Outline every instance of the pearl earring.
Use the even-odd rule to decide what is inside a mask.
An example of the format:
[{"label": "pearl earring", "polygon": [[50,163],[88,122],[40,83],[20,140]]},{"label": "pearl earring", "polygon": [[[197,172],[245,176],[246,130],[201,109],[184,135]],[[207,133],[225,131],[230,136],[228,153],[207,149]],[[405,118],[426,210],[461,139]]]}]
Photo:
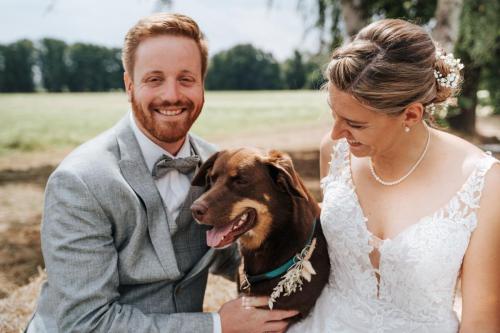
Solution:
[{"label": "pearl earring", "polygon": [[404,130],[407,134],[408,133],[410,132],[410,128],[407,126],[405,126]]}]

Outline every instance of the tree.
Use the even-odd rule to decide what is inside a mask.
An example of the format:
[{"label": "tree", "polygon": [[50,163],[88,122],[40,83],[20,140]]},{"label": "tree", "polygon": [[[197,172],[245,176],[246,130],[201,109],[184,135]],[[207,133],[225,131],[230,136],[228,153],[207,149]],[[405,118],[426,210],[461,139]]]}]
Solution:
[{"label": "tree", "polygon": [[288,89],[299,89],[303,88],[306,82],[306,70],[305,66],[303,62],[301,53],[295,49],[293,57],[285,61],[283,70],[285,83]]},{"label": "tree", "polygon": [[206,81],[206,85],[207,89],[220,90],[236,90],[279,89],[283,87],[280,68],[278,63],[271,54],[258,49],[249,44],[240,44],[226,51],[219,52],[212,57],[208,71]]},{"label": "tree", "polygon": [[439,41],[441,46],[448,52],[452,52],[456,44],[458,38],[460,22],[460,17],[464,0],[438,0],[435,14],[436,24],[432,32],[433,38],[437,41]]},{"label": "tree", "polygon": [[5,45],[1,45],[0,43],[0,92],[2,92],[6,91],[5,75],[6,67],[6,62],[5,55],[7,47]]},{"label": "tree", "polygon": [[[499,0],[489,0],[488,5],[482,0],[443,0],[431,1],[421,0],[403,1],[381,0],[314,0],[318,9],[318,16],[317,25],[321,30],[328,27],[328,21],[333,22],[329,28],[331,32],[330,47],[333,48],[339,45],[338,37],[343,26],[348,36],[354,35],[358,29],[372,19],[385,18],[404,18],[422,25],[428,25],[433,22],[437,23],[433,32],[434,37],[446,50],[454,50],[465,65],[464,80],[458,111],[450,113],[449,123],[452,128],[473,135],[475,134],[475,112],[477,101],[477,92],[480,87],[487,88],[490,92],[493,105],[496,109],[500,109],[500,93],[498,88],[500,84],[500,79],[498,75],[500,46],[500,24],[496,14],[500,11]],[[338,22],[339,9],[344,20],[343,25]]]},{"label": "tree", "polygon": [[68,86],[70,91],[107,91],[113,89],[118,89],[123,87],[122,82],[123,69],[121,64],[120,55],[120,50],[116,48],[112,49],[91,44],[77,43],[68,47]]},{"label": "tree", "polygon": [[[403,1],[383,0],[313,0],[316,4],[318,18],[315,25],[320,29],[329,28],[331,37],[329,43],[331,49],[339,46],[345,37],[341,38],[343,32],[342,27],[344,27],[347,38],[354,36],[358,31],[372,20],[378,18],[404,18],[422,24],[427,24],[434,15],[436,8],[436,1],[422,0]],[[342,16],[342,22],[338,19]],[[299,0],[300,3],[305,0]]]},{"label": "tree", "polygon": [[65,60],[67,49],[66,43],[60,40],[46,38],[41,40],[38,56],[38,62],[41,72],[43,85],[46,90],[50,92],[61,92],[67,85],[67,81],[68,69]]},{"label": "tree", "polygon": [[312,89],[316,90],[322,88],[326,81],[324,75],[325,68],[330,58],[330,52],[322,52],[315,54],[306,54],[305,57],[304,66],[306,70],[307,75],[306,76],[305,89]]},{"label": "tree", "polygon": [[123,74],[124,70],[121,57],[121,48],[112,48],[107,50],[107,55],[104,60],[105,73],[102,74],[106,76],[106,90],[114,90],[123,89]]},{"label": "tree", "polygon": [[449,118],[449,122],[452,127],[469,134],[475,134],[475,128],[477,97],[477,93],[482,81],[484,86],[492,92],[494,98],[498,104],[498,89],[500,82],[497,70],[496,74],[491,71],[496,67],[498,70],[500,60],[497,56],[500,52],[500,24],[496,13],[500,12],[500,0],[490,0],[487,7],[482,0],[465,0],[462,12],[459,36],[458,41],[455,48],[457,56],[460,57],[465,66],[464,73],[464,83],[462,88],[462,92],[458,100],[459,108],[459,112]]},{"label": "tree", "polygon": [[33,92],[35,88],[33,78],[33,69],[35,58],[35,49],[32,42],[26,39],[23,39],[3,47],[2,57],[2,87],[4,92]]}]

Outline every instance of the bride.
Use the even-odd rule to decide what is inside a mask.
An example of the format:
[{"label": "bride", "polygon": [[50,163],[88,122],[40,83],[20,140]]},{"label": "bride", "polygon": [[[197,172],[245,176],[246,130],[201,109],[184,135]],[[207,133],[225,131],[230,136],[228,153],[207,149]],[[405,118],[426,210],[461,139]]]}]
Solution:
[{"label": "bride", "polygon": [[[424,120],[445,103],[459,88],[461,63],[438,48],[422,27],[400,20],[388,19],[375,22],[361,30],[352,43],[335,50],[326,72],[328,81],[328,100],[334,120],[334,125],[330,135],[333,140],[333,152],[324,153],[327,143],[322,146],[322,166],[330,161],[328,173],[322,181],[324,196],[321,219],[324,232],[328,241],[332,272],[329,281],[310,316],[290,328],[289,332],[500,332],[500,168],[499,161],[458,137],[429,127]],[[461,324],[453,310],[456,286],[460,277],[463,303]]]}]

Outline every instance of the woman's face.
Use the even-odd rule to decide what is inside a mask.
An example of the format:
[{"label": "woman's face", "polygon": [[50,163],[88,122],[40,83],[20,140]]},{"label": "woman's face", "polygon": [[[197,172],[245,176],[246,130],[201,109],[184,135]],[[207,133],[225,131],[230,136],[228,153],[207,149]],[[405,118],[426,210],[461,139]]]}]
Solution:
[{"label": "woman's face", "polygon": [[398,143],[404,133],[404,129],[403,114],[398,116],[389,116],[385,114],[371,110],[356,100],[353,96],[338,89],[330,83],[328,101],[331,109],[334,122],[331,134],[331,138],[335,140],[346,138],[352,154],[357,157],[376,156],[382,156],[398,149]]}]

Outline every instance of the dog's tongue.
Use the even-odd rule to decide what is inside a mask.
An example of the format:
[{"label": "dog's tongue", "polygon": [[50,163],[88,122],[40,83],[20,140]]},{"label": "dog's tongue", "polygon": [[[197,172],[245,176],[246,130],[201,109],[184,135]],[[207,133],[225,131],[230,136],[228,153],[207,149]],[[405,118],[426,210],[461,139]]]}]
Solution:
[{"label": "dog's tongue", "polygon": [[218,228],[214,227],[206,232],[207,238],[207,245],[211,247],[217,247],[222,241],[224,236],[228,234],[231,230],[232,228],[232,224],[228,224],[227,226]]}]

